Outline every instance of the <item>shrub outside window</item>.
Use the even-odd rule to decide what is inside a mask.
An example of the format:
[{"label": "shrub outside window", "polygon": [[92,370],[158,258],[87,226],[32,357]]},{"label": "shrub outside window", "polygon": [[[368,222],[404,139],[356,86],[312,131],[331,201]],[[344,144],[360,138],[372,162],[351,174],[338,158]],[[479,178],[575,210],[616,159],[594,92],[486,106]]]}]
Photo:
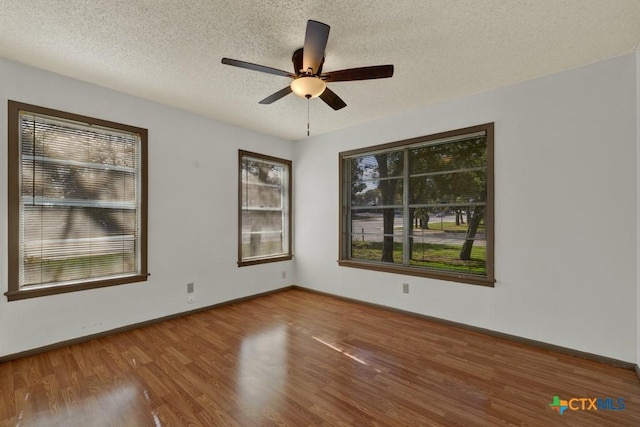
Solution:
[{"label": "shrub outside window", "polygon": [[493,249],[493,123],[340,153],[341,190],[340,239],[339,265],[442,279],[474,284],[494,286]]}]

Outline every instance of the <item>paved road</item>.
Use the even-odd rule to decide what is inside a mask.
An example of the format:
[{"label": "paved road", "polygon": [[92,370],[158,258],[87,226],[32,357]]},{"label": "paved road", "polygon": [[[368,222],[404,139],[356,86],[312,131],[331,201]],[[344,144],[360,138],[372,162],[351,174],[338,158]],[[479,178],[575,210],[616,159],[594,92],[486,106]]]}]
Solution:
[{"label": "paved road", "polygon": [[[458,232],[445,232],[440,230],[441,223],[441,218],[431,216],[429,223],[429,230],[414,229],[414,235],[418,243],[423,237],[425,242],[432,243],[451,244],[460,243],[464,240],[465,234]],[[364,220],[354,220],[352,224],[353,233],[357,235],[357,240],[374,241],[382,241],[383,225],[383,220],[379,216]],[[399,217],[395,217],[394,226],[394,231],[398,236],[402,234],[403,230],[403,220]],[[484,234],[478,234],[474,244],[481,245],[486,245]],[[442,220],[442,222],[455,222],[455,216],[445,216]]]}]

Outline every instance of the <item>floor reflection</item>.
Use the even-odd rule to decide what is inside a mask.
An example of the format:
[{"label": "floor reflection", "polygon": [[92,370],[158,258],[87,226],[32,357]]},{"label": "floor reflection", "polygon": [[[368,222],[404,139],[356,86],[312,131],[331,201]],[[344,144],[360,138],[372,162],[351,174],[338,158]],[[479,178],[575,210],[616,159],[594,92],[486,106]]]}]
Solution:
[{"label": "floor reflection", "polygon": [[[34,426],[38,427],[61,426],[92,426],[97,427],[123,424],[128,426],[130,422],[140,418],[140,410],[143,405],[136,404],[141,396],[135,385],[128,384],[81,399],[73,405],[63,405],[63,410],[59,411],[49,410],[40,412],[32,410],[33,403],[29,392],[24,397],[24,409],[20,412],[16,426]],[[154,421],[156,426],[162,425],[156,414],[152,413],[151,417]],[[148,392],[144,389],[141,395],[148,396]]]},{"label": "floor reflection", "polygon": [[268,406],[272,401],[272,397],[281,392],[287,376],[287,345],[288,337],[286,325],[279,325],[249,336],[242,341],[240,352],[237,384],[239,400],[245,405],[249,405],[254,410],[259,410]]},{"label": "floor reflection", "polygon": [[342,354],[363,365],[368,365],[368,363],[360,358],[357,357],[344,350],[317,337],[313,336],[312,338],[318,342],[319,342],[332,349]]}]

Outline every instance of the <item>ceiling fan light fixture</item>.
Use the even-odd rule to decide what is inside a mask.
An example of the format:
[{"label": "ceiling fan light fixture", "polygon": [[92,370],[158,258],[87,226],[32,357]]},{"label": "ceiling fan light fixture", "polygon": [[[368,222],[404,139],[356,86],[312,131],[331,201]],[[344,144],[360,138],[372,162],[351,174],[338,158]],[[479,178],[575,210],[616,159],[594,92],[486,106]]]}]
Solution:
[{"label": "ceiling fan light fixture", "polygon": [[319,96],[323,93],[326,88],[326,83],[318,77],[308,76],[305,76],[294,79],[290,86],[293,92],[298,96],[304,98],[315,98]]}]

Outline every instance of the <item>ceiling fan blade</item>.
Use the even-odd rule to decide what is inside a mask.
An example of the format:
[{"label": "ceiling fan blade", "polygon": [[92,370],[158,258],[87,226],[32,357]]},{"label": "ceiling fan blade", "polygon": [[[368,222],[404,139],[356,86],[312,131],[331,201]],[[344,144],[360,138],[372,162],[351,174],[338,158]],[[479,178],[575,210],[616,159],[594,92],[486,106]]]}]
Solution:
[{"label": "ceiling fan blade", "polygon": [[260,101],[259,100],[259,104],[270,104],[278,100],[292,92],[291,88],[292,87],[288,86],[275,93]]},{"label": "ceiling fan blade", "polygon": [[303,71],[305,72],[311,68],[314,75],[318,74],[321,68],[328,39],[330,26],[317,21],[309,20],[307,25],[303,50]]},{"label": "ceiling fan blade", "polygon": [[388,78],[393,76],[394,69],[394,65],[382,65],[378,66],[374,66],[355,68],[335,71],[324,73],[319,77],[328,82],[333,82],[348,81],[374,79]]},{"label": "ceiling fan blade", "polygon": [[286,71],[281,70],[269,67],[251,63],[243,61],[236,60],[228,58],[223,58],[222,61],[223,64],[234,66],[251,70],[272,74],[286,77],[295,78],[295,75]]},{"label": "ceiling fan blade", "polygon": [[335,110],[339,110],[347,106],[343,100],[327,87],[324,91],[319,97],[328,105]]}]

